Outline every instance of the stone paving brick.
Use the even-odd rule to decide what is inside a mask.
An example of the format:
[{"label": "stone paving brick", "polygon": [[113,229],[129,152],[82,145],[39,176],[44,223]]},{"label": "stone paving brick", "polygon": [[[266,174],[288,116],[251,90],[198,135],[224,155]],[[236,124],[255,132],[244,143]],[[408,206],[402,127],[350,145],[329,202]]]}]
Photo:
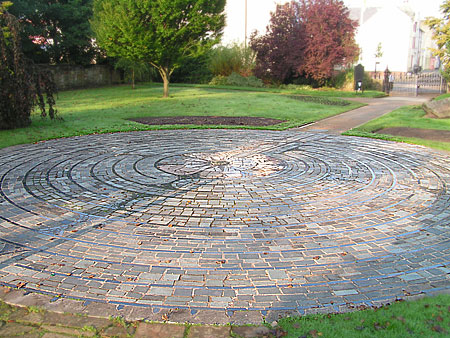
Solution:
[{"label": "stone paving brick", "polygon": [[230,336],[230,327],[228,326],[192,326],[189,331],[187,338],[209,338],[213,337],[218,338],[229,338]]},{"label": "stone paving brick", "polygon": [[185,331],[185,326],[181,325],[167,324],[149,323],[141,322],[137,328],[134,337],[137,338],[145,338],[149,337],[166,338],[183,338]]},{"label": "stone paving brick", "polygon": [[41,329],[49,331],[53,333],[62,334],[64,335],[75,336],[91,337],[95,336],[95,333],[78,329],[59,326],[42,325],[40,328]]},{"label": "stone paving brick", "polygon": [[[74,297],[86,305],[94,303],[120,315],[141,311],[158,320],[164,315],[182,311],[212,323],[214,318],[231,318],[236,311],[256,310],[260,316],[269,311],[331,312],[349,302],[391,301],[408,293],[413,295],[449,288],[450,248],[448,244],[450,209],[450,162],[448,156],[421,147],[367,139],[343,137],[322,132],[226,130],[192,130],[127,133],[79,137],[0,149],[0,283],[29,292],[47,292],[54,306]],[[221,315],[208,315],[212,308]],[[26,304],[25,296],[16,301]]]},{"label": "stone paving brick", "polygon": [[242,326],[238,327],[233,325],[232,329],[232,333],[238,336],[238,337],[247,338],[257,338],[261,337],[268,336],[270,332],[270,329],[264,326]]},{"label": "stone paving brick", "polygon": [[129,331],[131,330],[119,325],[113,325],[109,327],[103,330],[102,330],[100,334],[103,336],[112,337],[125,337],[130,336],[134,333]]},{"label": "stone paving brick", "polygon": [[67,338],[67,335],[58,333],[50,332],[45,333],[42,337],[43,338]]},{"label": "stone paving brick", "polygon": [[37,331],[35,327],[28,326],[18,323],[6,323],[5,325],[0,328],[0,336],[3,337],[9,337],[18,336],[31,335],[35,333]]}]

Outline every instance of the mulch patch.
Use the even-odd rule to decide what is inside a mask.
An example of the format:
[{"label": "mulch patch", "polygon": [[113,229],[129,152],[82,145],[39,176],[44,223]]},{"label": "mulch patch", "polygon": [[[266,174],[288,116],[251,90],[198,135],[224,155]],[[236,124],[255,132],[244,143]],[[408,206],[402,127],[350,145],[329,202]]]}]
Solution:
[{"label": "mulch patch", "polygon": [[433,141],[446,142],[450,142],[450,131],[430,129],[409,128],[405,127],[395,127],[391,128],[386,128],[375,132],[378,134],[386,134],[395,136],[410,137],[425,139]]},{"label": "mulch patch", "polygon": [[150,125],[215,125],[260,126],[272,126],[286,121],[282,120],[258,117],[251,117],[247,116],[241,117],[213,116],[176,116],[172,117],[147,117],[131,119],[130,120],[140,123]]}]

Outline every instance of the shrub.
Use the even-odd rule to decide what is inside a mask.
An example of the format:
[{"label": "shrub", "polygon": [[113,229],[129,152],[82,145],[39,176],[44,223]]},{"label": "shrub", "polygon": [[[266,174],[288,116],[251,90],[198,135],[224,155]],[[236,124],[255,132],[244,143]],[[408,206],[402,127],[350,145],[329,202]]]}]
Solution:
[{"label": "shrub", "polygon": [[[351,91],[354,90],[354,70],[355,69],[351,68],[346,70],[339,73],[329,80],[328,85],[334,88]],[[364,90],[382,90],[382,84],[376,80],[371,78],[368,72],[365,72],[363,80]]]},{"label": "shrub", "polygon": [[227,85],[227,77],[225,76],[220,75],[213,77],[213,79],[208,83],[211,85]]},{"label": "shrub", "polygon": [[246,77],[234,72],[227,77],[220,75],[213,78],[209,85],[224,85],[244,87],[254,87],[258,88],[263,87],[263,81],[254,76]]},{"label": "shrub", "polygon": [[214,76],[230,76],[233,72],[238,73],[244,76],[250,76],[254,67],[255,57],[255,53],[250,48],[246,48],[241,44],[235,44],[237,43],[227,46],[220,46],[212,50],[209,65],[210,70]]},{"label": "shrub", "polygon": [[227,85],[234,86],[240,86],[244,87],[247,86],[248,83],[247,78],[246,78],[241,75],[237,73],[233,72],[232,74],[227,77]]},{"label": "shrub", "polygon": [[331,78],[329,82],[329,86],[333,87],[333,88],[349,90],[354,90],[354,70],[352,69],[347,69],[347,70],[339,72],[338,74]]},{"label": "shrub", "polygon": [[264,86],[263,81],[255,76],[250,76],[248,77],[247,78],[247,84],[249,87],[253,87],[260,88]]}]

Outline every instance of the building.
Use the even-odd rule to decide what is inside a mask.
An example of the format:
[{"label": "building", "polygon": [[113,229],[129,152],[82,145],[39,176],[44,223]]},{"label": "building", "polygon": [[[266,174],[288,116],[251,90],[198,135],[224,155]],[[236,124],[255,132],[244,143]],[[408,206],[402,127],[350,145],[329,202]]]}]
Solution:
[{"label": "building", "polygon": [[[391,71],[398,72],[412,72],[420,70],[433,70],[439,67],[439,62],[432,56],[431,49],[434,45],[432,38],[432,33],[418,13],[413,10],[407,2],[400,5],[396,2],[388,4],[384,3],[380,6],[373,5],[369,7],[363,2],[363,6],[349,8],[351,18],[359,23],[356,40],[361,49],[361,53],[359,62],[364,65],[366,71],[382,71],[388,67]],[[377,47],[381,45],[382,56],[377,56]]]}]

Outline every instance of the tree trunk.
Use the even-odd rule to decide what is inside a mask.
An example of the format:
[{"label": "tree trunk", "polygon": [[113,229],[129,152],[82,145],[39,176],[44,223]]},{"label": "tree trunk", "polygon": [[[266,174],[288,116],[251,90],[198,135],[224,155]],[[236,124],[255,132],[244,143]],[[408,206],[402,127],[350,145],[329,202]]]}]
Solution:
[{"label": "tree trunk", "polygon": [[168,98],[169,96],[169,85],[170,75],[171,75],[168,68],[161,67],[159,70],[161,76],[163,81],[164,90],[163,92],[163,96],[164,98]]},{"label": "tree trunk", "polygon": [[133,67],[132,72],[132,89],[135,89],[135,71]]},{"label": "tree trunk", "polygon": [[163,80],[164,89],[163,93],[163,97],[166,98],[170,97],[169,96],[169,81],[167,77],[166,76]]}]

